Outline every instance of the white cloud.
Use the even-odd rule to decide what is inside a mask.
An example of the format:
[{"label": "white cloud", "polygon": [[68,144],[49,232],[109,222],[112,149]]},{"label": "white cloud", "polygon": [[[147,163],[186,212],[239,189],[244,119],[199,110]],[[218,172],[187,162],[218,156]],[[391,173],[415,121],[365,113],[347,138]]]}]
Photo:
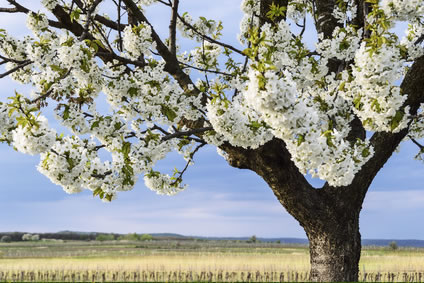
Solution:
[{"label": "white cloud", "polygon": [[363,213],[387,213],[387,212],[400,214],[418,210],[424,210],[424,190],[403,190],[400,187],[398,191],[372,191],[368,193],[363,206]]},{"label": "white cloud", "polygon": [[135,193],[132,197],[127,196],[121,202],[119,198],[111,203],[103,203],[87,194],[67,197],[62,200],[30,202],[23,205],[18,203],[4,206],[0,210],[14,208],[17,212],[14,217],[14,221],[3,225],[5,230],[21,230],[34,232],[66,230],[98,231],[127,233],[132,232],[170,232],[188,235],[219,236],[246,236],[255,234],[259,236],[275,237],[280,236],[304,237],[304,232],[292,217],[288,215],[277,201],[235,201],[235,196],[222,194],[216,196],[211,189],[210,192],[190,193],[171,198],[153,195],[147,191]]}]

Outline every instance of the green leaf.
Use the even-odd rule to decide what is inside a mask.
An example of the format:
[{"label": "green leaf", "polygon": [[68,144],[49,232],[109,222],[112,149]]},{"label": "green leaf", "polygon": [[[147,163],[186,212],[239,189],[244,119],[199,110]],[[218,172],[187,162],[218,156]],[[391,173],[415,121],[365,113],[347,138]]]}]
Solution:
[{"label": "green leaf", "polygon": [[391,131],[393,132],[399,125],[403,118],[405,113],[401,111],[397,111],[395,115],[391,121],[390,123]]},{"label": "green leaf", "polygon": [[127,92],[130,96],[131,97],[137,96],[138,92],[138,88],[132,87],[130,87]]},{"label": "green leaf", "polygon": [[82,11],[78,8],[74,10],[73,10],[70,15],[70,19],[72,23],[75,20],[79,20],[81,12]]},{"label": "green leaf", "polygon": [[100,121],[101,120],[97,120],[93,122],[90,128],[92,130],[97,127],[99,127]]},{"label": "green leaf", "polygon": [[366,158],[367,157],[371,154],[370,153],[369,148],[364,148],[362,152],[362,156]]},{"label": "green leaf", "polygon": [[110,203],[112,201],[113,195],[111,194],[106,194],[105,199],[109,201]]},{"label": "green leaf", "polygon": [[170,107],[166,105],[161,105],[161,113],[167,117],[169,121],[173,122],[177,116],[176,112]]},{"label": "green leaf", "polygon": [[65,107],[63,114],[63,119],[66,120],[70,117],[70,114],[69,109],[70,109],[69,105],[64,105],[64,109]]},{"label": "green leaf", "polygon": [[129,154],[131,149],[131,143],[129,142],[124,142],[123,145],[122,149],[122,153],[123,153],[125,157],[128,157]]},{"label": "green leaf", "polygon": [[297,146],[301,145],[305,140],[305,136],[303,135],[298,135],[297,140]]},{"label": "green leaf", "polygon": [[69,166],[69,170],[68,168],[69,171],[73,169],[75,166],[73,159],[68,157],[67,159],[66,157],[66,160]]},{"label": "green leaf", "polygon": [[103,192],[101,188],[98,188],[94,190],[93,193],[93,197],[98,196],[96,195],[100,195],[101,192]]},{"label": "green leaf", "polygon": [[354,105],[356,109],[361,110],[363,106],[363,104],[361,102],[361,97],[359,94],[353,101]]}]

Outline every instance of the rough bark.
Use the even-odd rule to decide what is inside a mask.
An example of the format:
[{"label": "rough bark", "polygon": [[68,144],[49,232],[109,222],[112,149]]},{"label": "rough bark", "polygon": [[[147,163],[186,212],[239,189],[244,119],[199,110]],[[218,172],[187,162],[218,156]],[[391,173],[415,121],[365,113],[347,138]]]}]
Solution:
[{"label": "rough bark", "polygon": [[[361,237],[359,231],[359,211],[355,211],[346,219],[340,219],[336,226],[331,226],[324,222],[326,219],[319,219],[319,224],[315,226],[311,225],[305,227],[306,232],[309,240],[310,258],[311,266],[310,277],[312,281],[338,282],[347,281],[351,282],[358,280],[359,263],[361,248]],[[335,213],[334,217],[340,216]]]}]

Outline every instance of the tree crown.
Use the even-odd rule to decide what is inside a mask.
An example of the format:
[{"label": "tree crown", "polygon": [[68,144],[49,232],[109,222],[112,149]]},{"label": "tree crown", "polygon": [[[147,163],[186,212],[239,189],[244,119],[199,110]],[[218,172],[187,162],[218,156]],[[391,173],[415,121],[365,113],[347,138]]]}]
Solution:
[{"label": "tree crown", "polygon": [[[416,83],[410,71],[417,64],[422,65],[424,30],[423,21],[424,1],[408,0],[356,1],[244,0],[241,5],[244,15],[239,36],[241,49],[221,42],[223,23],[201,17],[195,20],[187,13],[180,14],[178,0],[121,0],[117,1],[83,0],[62,1],[42,0],[43,10],[35,13],[15,1],[8,0],[11,7],[0,8],[0,12],[27,13],[27,26],[33,35],[18,39],[0,29],[0,55],[6,71],[1,77],[8,76],[20,83],[33,85],[31,94],[16,94],[0,104],[0,139],[24,154],[41,154],[38,170],[71,194],[87,188],[104,200],[112,200],[118,191],[131,190],[142,173],[147,187],[163,194],[174,194],[185,188],[182,178],[197,151],[207,144],[213,144],[225,158],[230,159],[227,148],[256,149],[275,139],[282,140],[299,172],[326,180],[330,186],[348,186],[363,166],[373,158],[379,139],[378,133],[400,134],[411,139],[420,147],[419,157],[423,148],[416,140],[422,137],[422,119],[420,107],[423,99],[414,87]],[[168,38],[162,40],[143,12],[152,4],[168,6],[171,12]],[[173,150],[179,152],[187,162],[185,167],[168,174],[155,170],[155,164]],[[46,107],[53,107],[56,120],[70,131],[69,135],[59,134],[42,114]],[[314,48],[310,48],[304,35],[310,21],[318,33]],[[397,21],[408,21],[406,36],[400,37],[392,30]],[[183,52],[178,44],[179,37],[195,41],[197,47]],[[108,3],[118,10],[114,20],[103,12]],[[105,97],[111,111],[105,111],[95,104]],[[102,151],[110,153],[109,160],[100,157]]]}]

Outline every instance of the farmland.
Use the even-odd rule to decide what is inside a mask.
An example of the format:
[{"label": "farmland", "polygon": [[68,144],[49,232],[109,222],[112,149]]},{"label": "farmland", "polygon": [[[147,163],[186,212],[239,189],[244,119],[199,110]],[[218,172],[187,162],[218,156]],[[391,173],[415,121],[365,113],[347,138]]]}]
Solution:
[{"label": "farmland", "polygon": [[[249,243],[236,241],[174,240],[158,241],[49,241],[0,243],[0,281],[66,281],[70,282],[83,281],[147,281],[151,282],[178,281],[202,281],[206,282],[243,281],[304,281],[308,280],[309,262],[307,246],[270,243]],[[364,247],[360,264],[360,279],[367,281],[424,281],[424,249],[410,248],[401,248],[397,250],[390,250],[385,247]]]}]

